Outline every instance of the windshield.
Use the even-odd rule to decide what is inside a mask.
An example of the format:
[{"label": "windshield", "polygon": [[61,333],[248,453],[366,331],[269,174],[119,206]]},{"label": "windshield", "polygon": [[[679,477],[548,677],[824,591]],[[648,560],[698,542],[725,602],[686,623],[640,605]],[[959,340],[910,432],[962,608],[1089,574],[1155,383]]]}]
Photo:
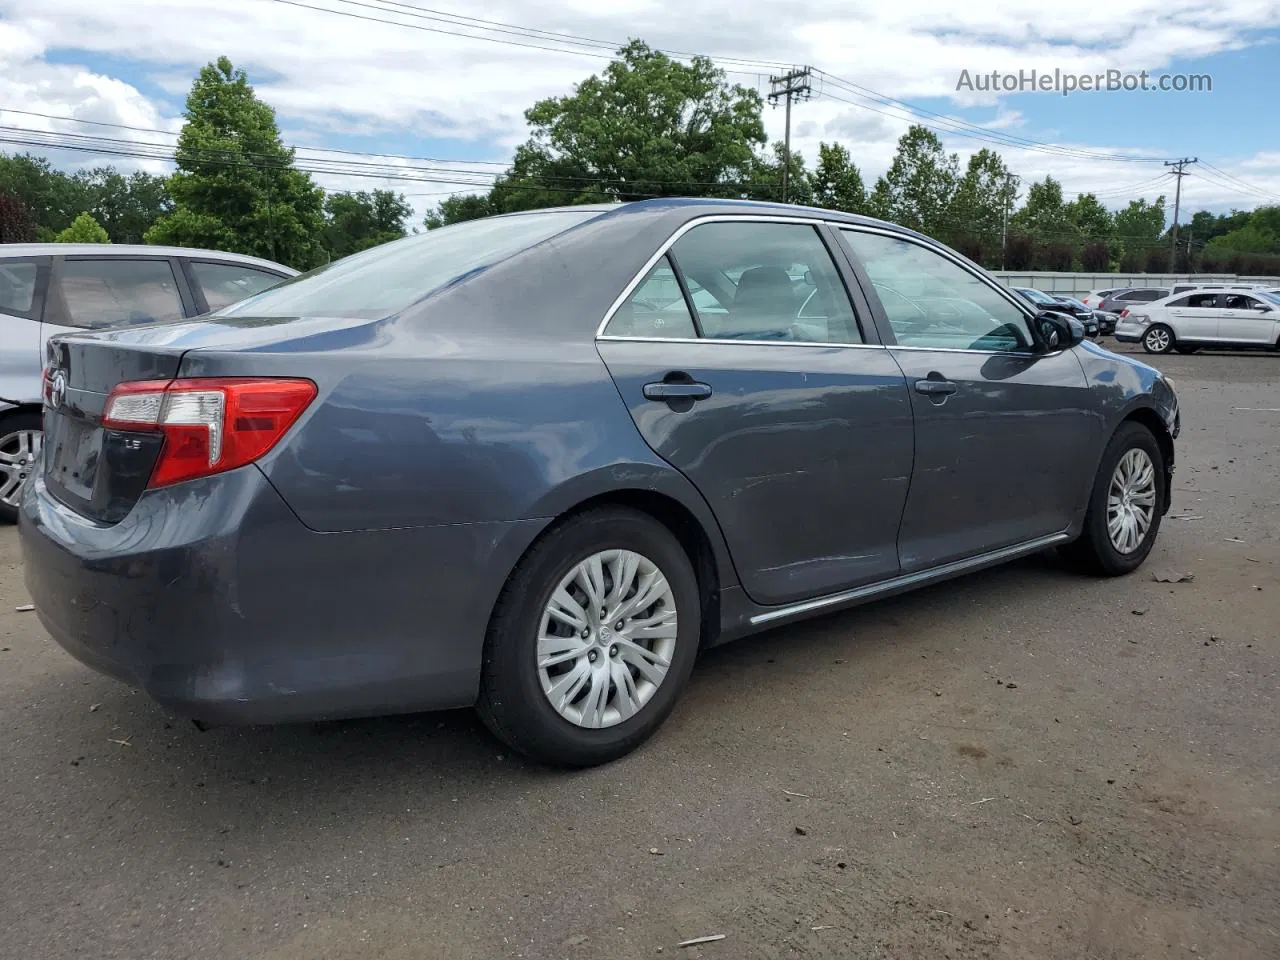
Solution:
[{"label": "windshield", "polygon": [[599,209],[513,215],[475,220],[428,231],[358,253],[287,281],[216,312],[216,316],[292,317],[312,316],[376,318],[392,315],[454,280],[494,264],[600,214]]},{"label": "windshield", "polygon": [[1280,294],[1273,292],[1261,292],[1260,296],[1264,299],[1276,305],[1280,305]]},{"label": "windshield", "polygon": [[1038,290],[1027,288],[1018,288],[1018,292],[1028,299],[1038,304],[1047,305],[1054,305],[1057,303],[1051,297]]}]

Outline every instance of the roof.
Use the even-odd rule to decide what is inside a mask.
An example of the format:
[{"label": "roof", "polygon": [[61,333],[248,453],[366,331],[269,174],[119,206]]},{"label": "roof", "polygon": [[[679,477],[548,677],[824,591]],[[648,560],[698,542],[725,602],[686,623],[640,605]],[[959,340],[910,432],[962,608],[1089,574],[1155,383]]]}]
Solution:
[{"label": "roof", "polygon": [[86,256],[126,257],[130,256],[207,258],[250,265],[256,265],[293,275],[299,272],[290,267],[261,258],[237,253],[191,248],[138,244],[12,243],[0,244],[0,259],[40,256]]}]

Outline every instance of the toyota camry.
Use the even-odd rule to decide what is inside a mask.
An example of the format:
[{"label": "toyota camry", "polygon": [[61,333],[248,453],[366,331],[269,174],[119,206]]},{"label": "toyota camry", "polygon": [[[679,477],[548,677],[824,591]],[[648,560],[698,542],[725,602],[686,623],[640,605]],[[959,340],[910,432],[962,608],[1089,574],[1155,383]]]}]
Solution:
[{"label": "toyota camry", "polygon": [[1075,319],[1037,309],[963,257],[922,235],[879,221],[816,209],[716,200],[665,200],[509,214],[445,227],[361,252],[201,318],[54,338],[44,376],[44,449],[19,509],[27,583],[43,625],[71,655],[203,723],[262,723],[475,707],[496,735],[537,760],[579,767],[613,760],[645,741],[672,710],[702,648],[1056,547],[1095,575],[1126,575],[1145,561],[1167,512],[1180,416],[1172,383],[1151,367],[1088,342]]}]

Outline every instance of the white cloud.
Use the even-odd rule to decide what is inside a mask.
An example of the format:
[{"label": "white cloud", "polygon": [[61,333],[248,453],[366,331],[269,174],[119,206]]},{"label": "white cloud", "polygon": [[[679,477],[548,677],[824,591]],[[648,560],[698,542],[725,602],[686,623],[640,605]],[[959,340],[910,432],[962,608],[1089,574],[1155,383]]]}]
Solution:
[{"label": "white cloud", "polygon": [[[291,141],[319,146],[341,135],[376,135],[406,142],[428,139],[458,140],[457,153],[476,159],[505,159],[526,133],[522,111],[537,98],[568,93],[573,83],[604,67],[607,59],[494,44],[416,28],[472,33],[478,29],[411,16],[407,5],[363,0],[382,12],[329,0],[297,2],[394,21],[398,26],[320,12],[270,0],[38,0],[0,0],[0,106],[146,128],[178,129],[173,109],[138,89],[158,90],[180,103],[197,68],[223,53],[248,71],[261,95],[276,108]],[[960,70],[1162,70],[1179,60],[1245,47],[1280,18],[1280,0],[1077,0],[1064,6],[1024,0],[957,5],[949,0],[810,0],[799,17],[757,0],[490,0],[450,6],[460,16],[536,26],[546,31],[620,43],[639,35],[656,47],[783,63],[811,63],[897,99],[954,96]],[[882,105],[885,115],[819,95],[795,110],[794,145],[812,159],[822,138],[845,141],[870,180],[885,169],[909,120]],[[1053,173],[1069,191],[1112,191],[1159,175],[1161,167],[1055,156],[1006,146],[997,148],[1026,182]],[[1268,193],[1280,194],[1277,166],[1263,152],[1232,167],[1226,157],[1217,165]],[[1236,183],[1184,180],[1187,202],[1218,206],[1250,203]],[[154,134],[73,125],[0,112],[0,124],[155,141]],[[319,182],[344,189],[387,186],[413,194],[444,192],[449,184],[325,176]],[[1169,146],[1100,143],[1094,130],[1061,133],[1057,139],[1079,150],[1149,154]],[[115,77],[87,67],[47,62],[50,51],[71,51],[137,67]],[[985,129],[1012,136],[1049,137],[988,97],[998,108]],[[770,67],[723,62],[737,81],[756,87]],[[947,146],[963,155],[988,144],[947,135]],[[765,110],[770,136],[782,135],[782,110]],[[67,165],[90,162],[82,155],[59,153],[53,159]],[[550,37],[507,37],[539,45],[555,45]],[[452,163],[449,170],[492,170],[487,166]],[[828,85],[826,93],[857,99]],[[153,160],[132,163],[158,169]]]}]

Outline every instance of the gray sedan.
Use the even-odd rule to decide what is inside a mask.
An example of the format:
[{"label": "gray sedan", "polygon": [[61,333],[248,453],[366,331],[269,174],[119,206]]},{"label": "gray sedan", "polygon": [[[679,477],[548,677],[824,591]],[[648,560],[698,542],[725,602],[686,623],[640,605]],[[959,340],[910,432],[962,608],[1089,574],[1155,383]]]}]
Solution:
[{"label": "gray sedan", "polygon": [[1172,384],[1153,368],[1086,342],[1076,320],[1035,309],[964,258],[923,236],[885,223],[821,210],[740,202],[670,200],[514,214],[442,228],[354,255],[201,319],[54,338],[45,379],[46,447],[20,508],[27,583],[43,624],[72,655],[204,723],[277,722],[475,706],[492,731],[519,750],[552,764],[591,765],[621,756],[645,740],[671,711],[702,648],[1056,547],[1097,575],[1124,575],[1144,563],[1168,509],[1179,413]]}]

